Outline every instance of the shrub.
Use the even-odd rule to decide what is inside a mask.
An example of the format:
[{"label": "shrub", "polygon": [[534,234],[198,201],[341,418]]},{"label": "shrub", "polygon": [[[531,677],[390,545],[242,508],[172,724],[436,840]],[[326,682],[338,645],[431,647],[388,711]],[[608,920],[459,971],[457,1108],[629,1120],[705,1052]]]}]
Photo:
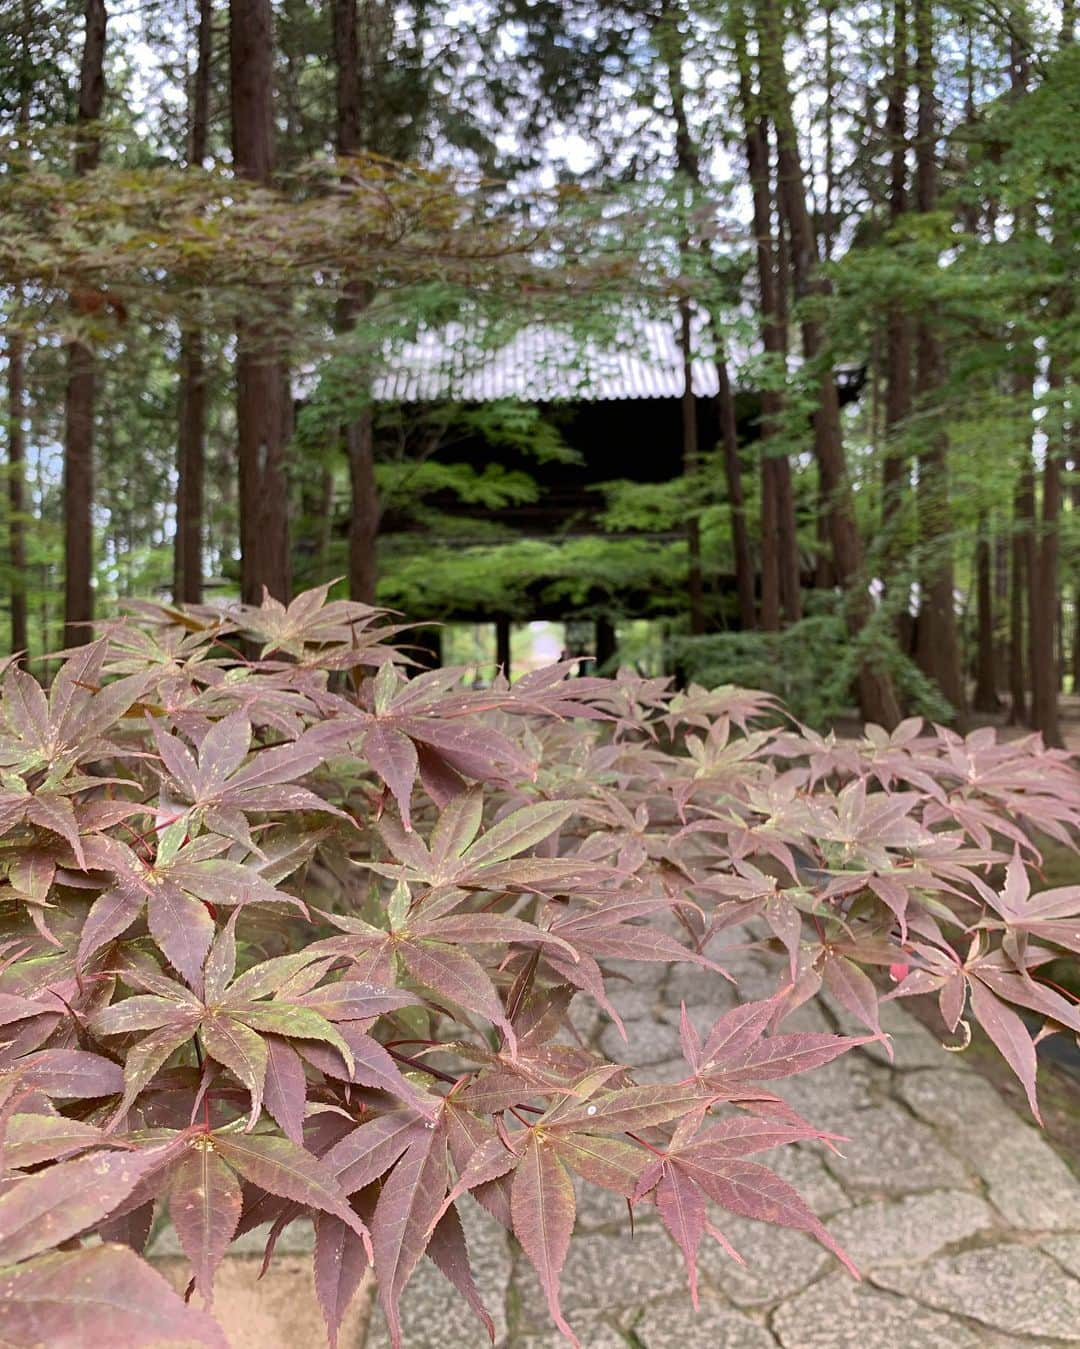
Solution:
[{"label": "shrub", "polygon": [[[182,1302],[141,1257],[156,1213],[171,1217],[205,1309],[222,1254],[239,1233],[315,1216],[315,1282],[331,1341],[370,1261],[396,1345],[399,1298],[425,1252],[491,1328],[475,1292],[457,1208],[468,1194],[514,1232],[544,1285],[553,1321],[573,1339],[559,1306],[559,1279],[575,1218],[574,1179],[655,1207],[685,1254],[692,1293],[701,1239],[722,1236],[724,1211],[806,1230],[845,1260],[807,1204],[752,1154],[824,1135],[770,1090],[776,1080],[826,1063],[863,1039],[782,1030],[784,1016],[823,987],[876,1038],[879,998],[934,993],[950,1034],[977,1017],[1035,1101],[1035,1048],[1015,1007],[1041,1012],[1050,1030],[1080,1030],[1076,1006],[1038,977],[1048,958],[1079,949],[1080,886],[1029,894],[1034,829],[1067,841],[1077,823],[1078,783],[1064,756],[1030,739],[1006,745],[912,722],[844,744],[786,724],[773,698],[735,688],[670,693],[662,679],[570,679],[564,665],[479,693],[448,669],[406,678],[396,629],[363,605],[328,603],[323,589],[282,605],[180,612],[149,605],[66,658],[48,693],[9,661],[0,706],[3,912],[0,1247],[0,1338],[5,1344],[223,1342],[209,1311]],[[590,998],[621,1024],[608,996],[608,962],[689,961],[719,981],[734,927],[783,950],[775,994],[724,1013],[705,1036],[683,1015],[684,1072],[673,1082],[645,1085],[576,1042],[567,1015],[572,997]],[[1000,891],[990,868],[1008,863]]]},{"label": "shrub", "polygon": [[854,642],[834,596],[828,595],[819,610],[777,632],[753,631],[726,631],[697,636],[678,635],[669,641],[669,653],[674,663],[691,681],[711,687],[725,683],[769,690],[780,698],[788,712],[812,727],[827,727],[834,721],[851,715],[857,674],[863,659],[887,671],[905,707],[923,716],[949,721],[954,711],[937,688],[898,646],[890,626],[892,614],[880,610]]}]

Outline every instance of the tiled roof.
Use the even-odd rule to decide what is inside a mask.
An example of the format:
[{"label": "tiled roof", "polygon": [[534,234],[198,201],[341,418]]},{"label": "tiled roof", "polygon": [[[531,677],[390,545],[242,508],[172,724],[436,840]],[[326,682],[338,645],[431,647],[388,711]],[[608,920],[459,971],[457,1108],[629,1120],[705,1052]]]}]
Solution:
[{"label": "tiled roof", "polygon": [[[629,318],[611,343],[575,336],[566,328],[538,323],[522,326],[503,346],[486,347],[473,330],[460,323],[422,330],[414,340],[388,348],[383,371],[373,381],[376,401],[394,403],[439,401],[486,402],[505,398],[528,402],[625,400],[680,397],[685,390],[677,317],[669,323],[655,318]],[[696,357],[692,366],[693,391],[699,396],[715,396],[719,384],[705,334],[695,334]]]}]

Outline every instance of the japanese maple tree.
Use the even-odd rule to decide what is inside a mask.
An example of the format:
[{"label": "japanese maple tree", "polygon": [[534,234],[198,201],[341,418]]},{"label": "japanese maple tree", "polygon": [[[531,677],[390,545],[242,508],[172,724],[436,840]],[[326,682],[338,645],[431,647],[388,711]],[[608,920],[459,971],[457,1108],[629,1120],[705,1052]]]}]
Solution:
[{"label": "japanese maple tree", "polygon": [[[225,1342],[211,1312],[215,1271],[236,1235],[269,1224],[268,1256],[288,1223],[315,1218],[314,1280],[331,1343],[369,1266],[396,1346],[401,1340],[399,1303],[425,1254],[494,1333],[472,1277],[459,1208],[475,1201],[514,1234],[543,1284],[554,1323],[575,1343],[558,1295],[582,1183],[654,1208],[685,1256],[693,1299],[701,1241],[724,1245],[727,1213],[805,1230],[849,1264],[811,1208],[757,1154],[805,1140],[834,1141],[772,1090],[777,1080],[816,1068],[880,1032],[881,998],[936,995],[944,1034],[967,1036],[977,1020],[1017,1075],[1037,1116],[1035,1041],[1047,1033],[1080,1033],[1076,1001],[1040,976],[1048,961],[1080,949],[1080,886],[1031,893],[1041,833],[1072,844],[1080,818],[1080,781],[1063,752],[910,722],[844,742],[790,724],[770,697],[733,688],[673,692],[664,680],[573,678],[568,664],[474,691],[455,669],[415,673],[400,629],[363,605],[328,601],[325,588],[291,603],[178,610],[145,604],[66,657],[48,692],[12,661],[4,668],[0,709],[0,1055],[0,1339],[6,1344]],[[573,998],[594,1001],[620,1027],[608,962],[689,962],[720,982],[731,942],[775,946],[776,990],[723,1012],[706,1033],[682,1015],[683,1071],[647,1085],[581,1043],[568,1016]],[[192,1270],[188,1300],[181,1299],[142,1256],[156,1215],[169,1217]],[[867,1030],[862,1038],[784,1029],[785,1017],[823,988]]]}]

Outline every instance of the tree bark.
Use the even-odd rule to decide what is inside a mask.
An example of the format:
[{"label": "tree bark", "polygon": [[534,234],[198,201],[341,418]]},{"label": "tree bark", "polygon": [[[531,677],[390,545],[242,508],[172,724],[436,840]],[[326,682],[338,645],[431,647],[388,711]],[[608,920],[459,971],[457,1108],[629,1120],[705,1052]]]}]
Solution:
[{"label": "tree bark", "polygon": [[[1059,527],[1062,499],[1061,463],[1061,434],[1052,434],[1048,439],[1044,458],[1041,527],[1037,544],[1037,565],[1031,578],[1030,593],[1031,693],[1031,726],[1041,732],[1046,745],[1063,747],[1058,711],[1059,675],[1055,637],[1058,612]],[[1064,374],[1058,357],[1051,357],[1048,382],[1051,391],[1060,394],[1064,387]]]},{"label": "tree bark", "polygon": [[[693,389],[691,313],[689,301],[683,298],[679,304],[680,326],[680,342],[683,371],[683,393],[681,397],[683,473],[693,490],[699,467],[699,456],[696,400]],[[704,592],[701,550],[700,519],[695,508],[690,508],[685,527],[688,555],[687,581],[689,608],[689,626],[691,635],[699,636],[705,633]]]},{"label": "tree bark", "polygon": [[[1073,621],[1071,663],[1072,681],[1072,692],[1074,696],[1080,696],[1080,575],[1078,575],[1073,588]],[[1071,498],[1073,521],[1080,521],[1080,455],[1074,453],[1071,462],[1071,470],[1073,477],[1071,488]]]},{"label": "tree bark", "polygon": [[332,0],[333,44],[337,71],[336,88],[336,143],[339,154],[354,154],[362,145],[360,65],[356,0]]},{"label": "tree bark", "polygon": [[9,561],[11,569],[10,634],[12,653],[25,652],[28,646],[28,629],[27,625],[24,474],[25,468],[24,407],[24,342],[20,335],[12,335],[8,340],[8,504]]},{"label": "tree bark", "polygon": [[318,513],[315,554],[317,566],[316,576],[324,580],[330,573],[330,554],[333,538],[334,502],[334,475],[330,466],[324,466],[320,475],[318,498]]},{"label": "tree bark", "polygon": [[777,632],[781,629],[779,560],[780,556],[778,494],[776,480],[776,460],[763,450],[760,471],[761,509],[761,586],[759,627],[766,632]]},{"label": "tree bark", "polygon": [[[374,605],[377,581],[377,545],[380,511],[375,473],[373,411],[369,405],[341,429],[348,460],[350,480],[349,551],[349,593],[352,600]],[[356,0],[333,0],[333,39],[337,71],[336,94],[336,147],[340,156],[356,155],[363,147],[362,95]],[[352,285],[341,302],[338,313],[338,330],[349,331],[370,298],[365,287]],[[365,380],[363,369],[357,369],[357,380]]]},{"label": "tree bark", "polygon": [[[762,86],[768,96],[776,130],[781,204],[789,227],[793,279],[797,299],[830,293],[829,283],[815,273],[817,250],[811,218],[807,208],[804,180],[783,57],[783,36],[780,12],[776,0],[759,0],[759,34]],[[873,609],[862,572],[862,556],[839,419],[839,404],[834,374],[829,363],[823,361],[818,388],[818,405],[814,415],[814,445],[837,582],[845,592],[845,617],[849,632],[855,638],[868,622]],[[899,721],[900,713],[889,675],[875,663],[864,658],[856,680],[862,716],[889,728]],[[821,361],[826,351],[819,322],[804,309],[800,324],[804,358],[809,362]]]},{"label": "tree bark", "polygon": [[[8,372],[8,525],[9,563],[11,570],[10,635],[12,653],[26,652],[28,648],[28,625],[26,592],[25,505],[25,446],[24,423],[25,344],[22,333],[12,330],[7,342]],[[29,0],[24,0],[18,79],[17,135],[21,139],[29,127],[32,86],[31,45],[33,34],[34,15]]]},{"label": "tree bark", "polygon": [[[780,602],[787,623],[796,623],[803,617],[800,561],[793,481],[789,455],[776,456],[774,471],[777,509]],[[775,186],[770,175],[769,120],[764,114],[759,121],[763,138],[766,181],[766,206],[770,223],[775,215],[775,308],[779,350],[777,354],[786,365],[789,341],[791,270],[790,240],[780,198],[779,166],[777,162]],[[775,404],[775,426],[781,433],[785,402],[784,396],[778,393]]]},{"label": "tree bark", "polygon": [[[64,472],[63,477],[65,580],[64,619],[66,625],[88,625],[93,619],[93,465],[96,386],[96,358],[90,347],[75,340],[69,344],[65,414]],[[97,126],[102,114],[105,90],[104,74],[107,16],[104,0],[85,0],[85,37],[81,63],[78,106],[78,133],[74,165],[77,176],[92,172],[100,159],[100,133]]]},{"label": "tree bark", "polygon": [[825,193],[824,207],[821,213],[822,226],[821,231],[822,258],[828,263],[832,260],[834,242],[835,155],[834,148],[834,114],[835,92],[833,0],[825,0],[824,13],[825,60],[824,85]]},{"label": "tree bark", "polygon": [[[766,354],[781,363],[785,360],[786,340],[774,251],[767,130],[754,94],[746,33],[746,18],[739,4],[733,10],[733,26],[746,163],[751,186],[762,340]],[[767,389],[762,392],[760,466],[762,513],[760,627],[766,631],[779,631],[781,624],[780,614],[782,574],[788,578],[785,586],[790,603],[790,575],[793,568],[798,579],[798,553],[791,557],[795,531],[788,456],[769,453],[769,443],[779,434],[784,400],[780,391]]]},{"label": "tree bark", "polygon": [[[1014,495],[1014,517],[1011,553],[1009,649],[1010,724],[1024,724],[1028,721],[1027,698],[1027,648],[1025,642],[1025,599],[1030,593],[1029,579],[1035,559],[1035,548],[1033,530],[1034,500],[1034,483],[1029,444],[1024,449]],[[1017,373],[1016,383],[1023,387],[1023,376]]]},{"label": "tree bark", "polygon": [[178,450],[177,517],[174,551],[174,600],[181,604],[201,604],[203,597],[202,530],[204,487],[206,405],[203,333],[199,327],[185,327],[182,337],[180,360],[181,387]]},{"label": "tree bark", "polygon": [[[900,438],[911,412],[912,384],[912,344],[911,321],[901,305],[891,306],[886,323],[885,450],[882,486],[882,528],[885,538],[883,564],[886,584],[900,560],[899,532],[909,481],[909,468]],[[908,51],[907,0],[893,0],[893,61],[885,123],[885,135],[890,154],[890,177],[889,220],[894,225],[908,209],[906,104],[908,88]],[[906,605],[898,617],[898,633],[903,650],[909,650],[912,634],[911,618]]]},{"label": "tree bark", "polygon": [[1059,695],[1065,692],[1067,664],[1066,635],[1064,612],[1065,606],[1063,589],[1059,588],[1057,598],[1057,691]]},{"label": "tree bark", "polygon": [[[924,434],[918,457],[917,502],[921,567],[919,615],[916,632],[916,659],[921,669],[936,682],[960,719],[964,716],[966,700],[955,614],[954,580],[947,472],[947,439],[943,428],[931,426]],[[914,11],[918,113],[916,144],[916,207],[921,214],[935,211],[939,199],[936,148],[935,72],[931,0],[915,0]],[[916,388],[925,408],[940,387],[943,377],[943,354],[941,339],[932,321],[922,319],[916,327]]]},{"label": "tree bark", "polygon": [[714,340],[717,345],[716,369],[718,381],[716,408],[730,514],[740,629],[752,630],[756,622],[753,565],[746,516],[741,460],[738,439],[734,395],[719,332],[714,331]]},{"label": "tree bark", "polygon": [[[701,182],[699,162],[687,119],[682,74],[682,51],[677,24],[661,28],[660,37],[665,53],[672,110],[676,126],[675,144],[676,166],[683,185],[692,189]],[[692,377],[693,347],[690,301],[684,296],[679,303],[679,336],[683,381],[681,401],[682,451],[682,473],[692,488],[699,466],[697,410]],[[700,518],[695,507],[689,510],[685,526],[688,559],[687,582],[689,628],[691,635],[699,636],[705,633],[704,592],[701,552]],[[690,249],[688,226],[684,223],[680,230],[679,251],[684,264]]]},{"label": "tree bark", "polygon": [[[1059,560],[1062,499],[1062,465],[1065,460],[1069,431],[1065,405],[1066,371],[1059,353],[1054,350],[1055,338],[1050,337],[1051,353],[1048,370],[1048,391],[1061,402],[1061,421],[1059,429],[1048,434],[1044,457],[1041,528],[1032,548],[1033,565],[1029,578],[1031,724],[1049,746],[1062,747],[1064,743],[1060,727],[1058,702],[1063,662],[1059,665],[1055,631],[1060,629]],[[1067,283],[1048,297],[1050,312],[1063,334],[1073,318],[1072,291]],[[1014,96],[1019,97],[1027,86],[1029,53],[1014,37],[1011,67]],[[1074,18],[1069,8],[1063,13],[1060,40],[1063,48],[1073,40]],[[1068,249],[1058,212],[1055,208],[1054,242],[1064,253]],[[1069,275],[1070,259],[1066,252],[1064,274]]]},{"label": "tree bark", "polygon": [[349,587],[351,599],[374,605],[377,579],[377,541],[379,526],[379,510],[373,451],[372,417],[369,411],[362,414],[345,428],[345,434],[350,474],[351,503],[349,537]]},{"label": "tree bark", "polygon": [[1009,604],[1009,542],[1006,536],[998,530],[993,538],[993,604],[995,615],[995,652],[996,686],[999,690],[1009,686],[1009,652],[1008,622],[1002,623],[1001,615],[1007,615]]},{"label": "tree bark", "polygon": [[[206,379],[203,333],[198,326],[185,326],[181,339],[176,516],[173,593],[176,603],[201,604],[203,597],[202,539],[205,465]],[[212,55],[212,0],[198,0],[197,61],[190,96],[188,163],[200,168],[206,157],[209,125],[209,90]]]},{"label": "tree bark", "polygon": [[92,171],[99,165],[101,144],[100,131],[96,124],[102,116],[105,92],[104,62],[106,42],[107,16],[104,0],[84,0],[85,35],[80,72],[78,111],[79,134],[77,138],[74,165],[76,174],[81,175]]},{"label": "tree bark", "polygon": [[[746,497],[743,493],[742,467],[739,460],[739,436],[735,418],[735,401],[728,372],[723,325],[715,312],[709,314],[712,328],[717,384],[716,406],[717,428],[724,458],[724,477],[731,517],[732,548],[735,555],[735,583],[739,598],[739,626],[746,630],[754,626],[754,572],[746,523]],[[676,169],[699,191],[702,187],[701,163],[686,114],[686,91],[682,75],[682,39],[676,17],[665,12],[662,17],[675,19],[658,30],[658,37],[665,62],[673,117],[676,124]],[[701,530],[695,518],[687,540],[697,554],[697,579],[693,579],[694,557],[690,558],[690,589],[701,592]],[[687,407],[686,398],[693,404],[693,392],[686,366],[684,377],[684,446],[689,416],[693,415],[694,465],[697,460],[697,407]],[[692,596],[690,607],[690,630],[694,631],[694,622],[699,621],[704,632],[704,612],[697,618]],[[701,243],[697,250],[709,265],[708,243]],[[685,350],[689,353],[689,332],[684,338]]]},{"label": "tree bark", "polygon": [[997,674],[993,593],[992,552],[987,519],[984,512],[979,521],[976,554],[977,649],[973,705],[976,711],[992,713],[1000,709],[1000,701],[997,690]]},{"label": "tree bark", "polygon": [[[237,430],[242,599],[248,604],[259,604],[264,588],[283,603],[289,599],[291,584],[288,495],[285,452],[292,411],[287,372],[277,351],[281,336],[265,337],[269,324],[240,318],[237,323]],[[272,16],[270,0],[230,0],[230,79],[234,167],[240,176],[261,184],[270,182],[274,167],[273,73]]]}]

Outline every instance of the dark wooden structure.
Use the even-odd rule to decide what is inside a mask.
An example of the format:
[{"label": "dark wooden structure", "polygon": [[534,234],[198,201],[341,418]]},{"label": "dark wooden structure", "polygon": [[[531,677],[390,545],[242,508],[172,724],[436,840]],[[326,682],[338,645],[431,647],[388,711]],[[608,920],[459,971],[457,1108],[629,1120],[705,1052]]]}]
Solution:
[{"label": "dark wooden structure", "polygon": [[[421,423],[434,408],[451,403],[472,410],[501,398],[534,405],[577,456],[577,462],[542,461],[501,443],[493,446],[482,434],[456,435],[446,456],[480,471],[492,461],[530,475],[539,488],[536,500],[492,510],[464,503],[448,491],[428,500],[445,521],[446,545],[464,547],[473,541],[472,523],[499,527],[508,541],[524,538],[552,541],[602,533],[598,518],[606,504],[602,484],[622,479],[642,484],[669,482],[683,473],[683,392],[685,379],[676,327],[648,320],[632,328],[628,344],[598,350],[594,344],[574,344],[545,329],[529,330],[494,352],[463,346],[460,330],[445,341],[435,332],[388,356],[386,372],[375,384],[379,403]],[[602,662],[614,655],[618,620],[664,614],[656,596],[622,588],[614,605],[609,589],[598,590],[573,607],[555,606],[544,596],[549,578],[537,574],[524,584],[525,612],[507,614],[470,605],[443,604],[422,617],[443,622],[495,622],[500,665],[509,662],[509,621],[589,619],[595,621],[595,656]],[[706,353],[692,363],[698,444],[707,455],[720,440],[716,374],[706,340]],[[761,398],[755,389],[736,392],[736,413],[740,443],[746,447],[759,437]],[[709,576],[711,607],[724,609],[724,624],[733,626],[734,576]],[[418,524],[408,516],[389,513],[382,522],[382,533],[400,539]],[[861,389],[863,371],[838,374],[840,401],[849,402]],[[642,549],[659,548],[683,535],[634,533]],[[674,616],[686,607],[682,596],[673,596],[667,611]],[[463,524],[460,538],[452,533],[456,518]],[[559,361],[550,360],[553,347],[558,348]]]}]

